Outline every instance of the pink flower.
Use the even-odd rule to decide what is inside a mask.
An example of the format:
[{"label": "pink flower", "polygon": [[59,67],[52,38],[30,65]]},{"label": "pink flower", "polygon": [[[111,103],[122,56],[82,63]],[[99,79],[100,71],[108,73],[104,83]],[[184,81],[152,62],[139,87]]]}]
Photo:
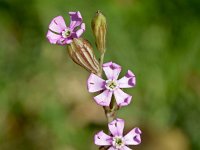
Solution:
[{"label": "pink flower", "polygon": [[137,145],[141,143],[141,138],[140,134],[142,134],[141,130],[139,128],[135,128],[133,129],[128,133],[124,136],[123,137],[124,121],[125,120],[117,118],[119,119],[117,119],[113,121],[108,124],[108,127],[111,133],[111,135],[109,135],[105,134],[103,131],[98,132],[94,137],[94,141],[96,145],[101,146],[107,146],[109,147],[108,150],[132,150],[126,145]]},{"label": "pink flower", "polygon": [[69,27],[67,26],[66,25],[64,20],[62,16],[58,16],[54,18],[51,22],[49,26],[49,29],[46,36],[51,44],[57,44],[62,45],[69,44],[72,42],[73,38],[78,38],[82,35],[85,30],[85,23],[82,23],[82,17],[79,11],[77,12],[69,12],[70,18],[70,23]]},{"label": "pink flower", "polygon": [[125,76],[118,80],[117,79],[121,71],[121,66],[120,66],[117,64],[112,62],[108,62],[108,63],[103,64],[103,69],[107,77],[107,80],[104,80],[98,76],[94,74],[91,74],[87,82],[88,91],[90,92],[94,92],[103,91],[102,93],[94,97],[94,99],[97,103],[98,104],[104,106],[109,106],[111,101],[112,95],[114,94],[116,101],[117,105],[120,106],[125,106],[129,104],[131,102],[132,96],[129,95],[122,91],[120,88],[130,88],[135,86],[136,82],[135,76],[129,69]]}]

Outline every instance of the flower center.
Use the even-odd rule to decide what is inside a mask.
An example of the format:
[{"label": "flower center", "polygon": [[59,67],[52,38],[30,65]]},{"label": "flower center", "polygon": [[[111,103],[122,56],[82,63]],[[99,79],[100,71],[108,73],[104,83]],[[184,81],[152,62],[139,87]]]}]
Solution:
[{"label": "flower center", "polygon": [[107,80],[106,83],[106,85],[105,85],[107,89],[112,90],[113,90],[118,86],[117,81],[113,80]]},{"label": "flower center", "polygon": [[124,142],[122,138],[123,137],[117,137],[119,136],[113,138],[113,146],[118,149],[123,147],[124,146]]},{"label": "flower center", "polygon": [[66,28],[63,32],[62,30],[62,36],[65,38],[69,37],[71,34],[71,30],[67,29]]}]

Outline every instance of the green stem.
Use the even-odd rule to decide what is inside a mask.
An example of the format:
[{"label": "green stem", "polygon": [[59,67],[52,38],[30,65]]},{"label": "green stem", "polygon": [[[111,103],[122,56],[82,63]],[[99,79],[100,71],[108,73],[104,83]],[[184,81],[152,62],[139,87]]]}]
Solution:
[{"label": "green stem", "polygon": [[104,57],[105,53],[102,53],[100,59],[100,63],[99,61],[100,65],[99,63],[100,69],[98,74],[101,78],[102,74],[102,66],[104,61]]}]

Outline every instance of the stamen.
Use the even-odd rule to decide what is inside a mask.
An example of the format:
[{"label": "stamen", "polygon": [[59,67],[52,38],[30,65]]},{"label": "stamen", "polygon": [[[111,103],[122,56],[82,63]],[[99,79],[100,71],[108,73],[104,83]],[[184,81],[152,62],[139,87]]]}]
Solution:
[{"label": "stamen", "polygon": [[62,30],[62,36],[65,38],[69,37],[71,34],[71,30],[67,29],[66,28],[63,32]]},{"label": "stamen", "polygon": [[113,138],[113,146],[118,149],[119,148],[123,147],[124,146],[124,142],[122,138],[123,137],[117,137],[119,136]]},{"label": "stamen", "polygon": [[115,90],[113,89],[117,88],[118,84],[117,85],[117,81],[111,80],[107,80],[106,83],[106,85],[105,85],[107,89],[111,90]]}]

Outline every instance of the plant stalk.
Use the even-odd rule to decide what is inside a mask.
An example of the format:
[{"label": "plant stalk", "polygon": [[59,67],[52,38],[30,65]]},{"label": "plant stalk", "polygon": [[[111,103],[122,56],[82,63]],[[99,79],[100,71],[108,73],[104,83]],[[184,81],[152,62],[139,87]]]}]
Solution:
[{"label": "plant stalk", "polygon": [[[114,120],[116,116],[116,112],[118,109],[118,107],[114,99],[115,98],[112,98],[110,106],[106,107],[105,106],[103,107],[107,120],[108,123],[112,122]],[[99,67],[100,69],[97,75],[100,77],[102,77],[103,68],[102,70],[102,68],[104,60],[104,54],[106,53],[102,53],[100,59],[100,67]],[[99,146],[99,150],[106,150],[110,147],[105,146],[101,146],[100,148]]]}]

